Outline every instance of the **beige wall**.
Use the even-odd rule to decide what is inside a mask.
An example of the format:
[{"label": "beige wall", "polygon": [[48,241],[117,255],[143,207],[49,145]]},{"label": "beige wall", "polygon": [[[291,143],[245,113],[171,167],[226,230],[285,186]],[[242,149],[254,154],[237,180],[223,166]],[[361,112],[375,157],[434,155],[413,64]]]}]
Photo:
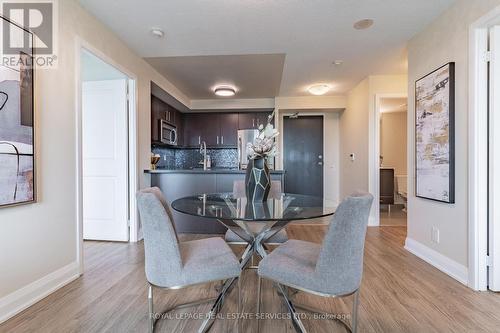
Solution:
[{"label": "beige wall", "polygon": [[[461,265],[467,267],[468,261],[468,218],[467,201],[468,191],[467,187],[468,171],[467,166],[468,142],[467,138],[468,134],[468,31],[470,24],[489,11],[500,4],[500,0],[483,0],[479,1],[459,0],[424,30],[413,38],[408,44],[409,80],[409,100],[414,101],[414,84],[417,79],[448,62],[456,62],[456,103],[455,116],[456,175],[455,179],[456,189],[455,195],[456,203],[451,205],[440,203],[414,197],[414,169],[409,167],[408,238],[436,251]],[[408,113],[408,137],[409,165],[414,166],[414,103],[410,101]],[[434,225],[440,229],[440,244],[431,242],[431,229]]]},{"label": "beige wall", "polygon": [[[341,198],[357,190],[368,190],[368,124],[369,102],[369,79],[367,78],[355,87],[348,95],[347,109],[342,114],[340,118],[340,140],[341,144],[340,153],[340,188]],[[351,153],[355,154],[355,160],[352,162],[349,156]]]},{"label": "beige wall", "polygon": [[407,112],[389,112],[387,113],[382,113],[380,119],[380,153],[383,157],[383,167],[391,167],[395,169],[395,175],[407,175]]},{"label": "beige wall", "polygon": [[[76,223],[76,118],[76,64],[77,38],[82,38],[137,77],[138,99],[138,166],[139,178],[143,184],[142,170],[148,167],[150,148],[150,80],[154,80],[160,86],[185,103],[189,103],[186,97],[155,71],[104,26],[72,0],[59,1],[59,67],[55,69],[36,71],[36,97],[35,95],[37,172],[38,203],[29,205],[0,209],[0,319],[15,306],[20,306],[24,298],[32,296],[26,291],[10,294],[53,272],[60,273],[69,278],[77,274],[76,259],[77,238]],[[33,295],[40,291],[52,287],[39,282]]]},{"label": "beige wall", "polygon": [[[375,173],[374,168],[378,168],[378,162],[376,163],[374,150],[376,141],[374,129],[375,115],[375,103],[377,95],[395,95],[402,96],[407,94],[407,75],[374,75],[367,78],[360,83],[354,89],[349,92],[347,100],[347,108],[342,114],[340,118],[340,139],[341,145],[340,166],[341,198],[353,192],[359,190],[371,191],[370,182]],[[351,161],[350,156],[351,152],[355,154],[355,161]]]}]

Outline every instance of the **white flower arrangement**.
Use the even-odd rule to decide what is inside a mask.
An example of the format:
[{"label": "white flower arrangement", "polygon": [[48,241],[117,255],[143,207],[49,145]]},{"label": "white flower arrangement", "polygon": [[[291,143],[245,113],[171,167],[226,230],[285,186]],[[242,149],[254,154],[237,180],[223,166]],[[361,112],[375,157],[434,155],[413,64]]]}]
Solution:
[{"label": "white flower arrangement", "polygon": [[271,122],[275,114],[274,110],[273,113],[268,117],[268,121],[266,125],[261,124],[258,129],[259,129],[259,134],[253,143],[248,143],[247,148],[247,153],[250,159],[261,158],[267,159],[276,156],[278,152],[277,153],[275,138],[280,134],[274,127]]}]

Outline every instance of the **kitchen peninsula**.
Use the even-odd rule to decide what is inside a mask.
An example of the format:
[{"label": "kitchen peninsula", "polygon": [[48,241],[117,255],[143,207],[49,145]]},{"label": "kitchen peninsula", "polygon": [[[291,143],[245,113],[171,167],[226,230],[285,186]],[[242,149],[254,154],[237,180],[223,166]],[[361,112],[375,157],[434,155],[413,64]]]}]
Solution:
[{"label": "kitchen peninsula", "polygon": [[[229,168],[216,168],[208,170],[204,170],[201,168],[183,169],[176,170],[168,169],[144,170],[151,178],[151,186],[156,186],[160,188],[169,203],[179,198],[196,194],[207,193],[232,192],[234,180],[244,180],[246,170],[242,170]],[[177,232],[194,233],[224,233],[227,229],[219,223],[213,220],[182,214],[173,210],[175,224]],[[271,176],[272,180],[281,180],[283,185],[284,176],[285,172],[281,170],[271,170]]]}]

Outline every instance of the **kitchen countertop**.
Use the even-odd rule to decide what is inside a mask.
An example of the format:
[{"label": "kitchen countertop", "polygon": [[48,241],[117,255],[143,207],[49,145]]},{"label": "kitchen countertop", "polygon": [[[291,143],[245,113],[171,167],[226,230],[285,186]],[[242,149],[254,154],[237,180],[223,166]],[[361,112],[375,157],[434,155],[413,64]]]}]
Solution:
[{"label": "kitchen countertop", "polygon": [[[203,170],[202,168],[195,168],[193,169],[164,169],[148,170],[144,170],[144,173],[151,174],[177,174],[175,173],[182,174],[245,174],[247,170],[242,170],[234,168],[215,168],[207,170]],[[270,170],[270,174],[283,174],[286,172],[283,170]]]}]

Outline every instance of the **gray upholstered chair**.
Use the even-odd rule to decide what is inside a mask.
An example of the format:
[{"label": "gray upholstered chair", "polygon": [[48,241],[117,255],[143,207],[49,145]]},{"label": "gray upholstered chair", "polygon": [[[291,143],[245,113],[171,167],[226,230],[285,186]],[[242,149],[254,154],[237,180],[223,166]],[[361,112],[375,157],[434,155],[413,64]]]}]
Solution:
[{"label": "gray upholstered chair", "polygon": [[[290,240],[277,248],[260,262],[258,270],[259,277],[258,290],[258,308],[260,308],[260,277],[268,279],[278,283],[283,286],[323,297],[342,297],[354,295],[351,331],[356,333],[357,325],[357,314],[359,291],[362,277],[364,244],[369,214],[373,199],[372,194],[360,193],[349,196],[338,206],[325,237],[322,245],[299,240]],[[322,312],[314,309],[297,306],[297,307],[316,312]]]},{"label": "gray upholstered chair", "polygon": [[[265,240],[265,244],[276,245],[282,244],[288,240],[288,237],[285,229],[283,229],[276,231],[276,229],[271,229],[268,233],[270,236]],[[242,245],[246,245],[248,243],[240,237],[234,232],[228,228],[225,235],[225,239],[228,244]],[[233,195],[237,198],[241,198],[246,196],[245,191],[245,181],[235,181],[233,184]],[[274,198],[279,198],[282,192],[282,188],[281,181],[272,181],[270,190],[269,197]],[[250,231],[256,233],[263,224],[259,222],[247,222],[247,226]],[[242,229],[240,233],[245,233]]]},{"label": "gray upholstered chair", "polygon": [[[149,331],[153,332],[157,316],[153,311],[153,287],[168,289],[178,289],[195,285],[239,277],[241,271],[239,262],[232,251],[222,238],[216,237],[184,242],[179,242],[175,230],[169,205],[158,187],[140,190],[137,195],[137,200],[144,237],[145,261],[145,270],[148,283],[149,318]],[[190,305],[197,305],[203,303],[199,301],[194,303],[180,305],[184,307]],[[240,296],[239,283],[238,281],[238,296]]]}]

